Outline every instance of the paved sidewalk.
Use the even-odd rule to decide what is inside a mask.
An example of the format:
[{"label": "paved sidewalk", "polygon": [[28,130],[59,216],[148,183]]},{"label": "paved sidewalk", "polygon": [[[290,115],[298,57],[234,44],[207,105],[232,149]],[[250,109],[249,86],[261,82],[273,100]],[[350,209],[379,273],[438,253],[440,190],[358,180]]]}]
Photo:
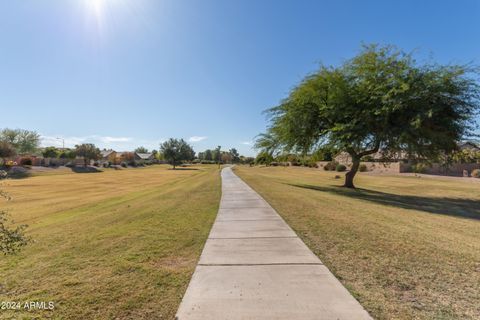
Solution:
[{"label": "paved sidewalk", "polygon": [[268,203],[232,172],[231,168],[224,168],[222,172],[222,196],[219,212],[188,288],[177,313],[177,319],[182,320],[205,319],[316,319],[371,319],[369,315],[333,275],[306,246]]}]

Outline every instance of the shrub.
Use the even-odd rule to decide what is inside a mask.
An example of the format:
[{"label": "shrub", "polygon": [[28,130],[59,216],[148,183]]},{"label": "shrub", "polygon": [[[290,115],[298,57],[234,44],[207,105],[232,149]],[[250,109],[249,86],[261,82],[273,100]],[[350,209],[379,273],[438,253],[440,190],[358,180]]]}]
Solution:
[{"label": "shrub", "polygon": [[127,167],[127,163],[125,162],[121,162],[120,166],[121,164],[121,167],[126,168]]},{"label": "shrub", "polygon": [[471,172],[471,176],[475,178],[480,178],[480,169],[475,169]]},{"label": "shrub", "polygon": [[364,172],[368,171],[368,169],[366,165],[364,164],[360,164],[359,169],[360,172]]},{"label": "shrub", "polygon": [[105,168],[107,168],[111,165],[110,164],[109,162],[105,162],[101,165]]},{"label": "shrub", "polygon": [[307,166],[311,168],[318,168],[318,166],[317,162],[312,159],[308,160],[305,164]]},{"label": "shrub", "polygon": [[23,166],[31,166],[33,163],[32,158],[28,157],[22,157],[20,160],[20,165]]},{"label": "shrub", "polygon": [[324,170],[329,171],[334,171],[336,169],[337,163],[334,161],[330,161],[332,162],[328,162],[324,167]]},{"label": "shrub", "polygon": [[8,175],[6,171],[2,170],[0,170],[0,180],[3,179],[5,179]]},{"label": "shrub", "polygon": [[345,165],[341,164],[338,164],[335,169],[338,172],[343,172],[347,170],[345,169],[347,169]]},{"label": "shrub", "polygon": [[65,167],[72,168],[76,165],[72,162],[67,162],[65,165]]},{"label": "shrub", "polygon": [[418,163],[414,165],[412,165],[412,171],[415,173],[425,173],[427,168],[428,167],[424,164],[422,163]]},{"label": "shrub", "polygon": [[98,161],[94,161],[96,162],[93,162],[93,166],[98,167],[100,166],[98,165],[100,165]]},{"label": "shrub", "polygon": [[22,167],[18,166],[12,166],[8,172],[8,176],[14,178],[23,178],[29,176],[29,174],[28,170]]},{"label": "shrub", "polygon": [[273,166],[277,166],[280,164],[277,162],[271,162],[270,165]]}]

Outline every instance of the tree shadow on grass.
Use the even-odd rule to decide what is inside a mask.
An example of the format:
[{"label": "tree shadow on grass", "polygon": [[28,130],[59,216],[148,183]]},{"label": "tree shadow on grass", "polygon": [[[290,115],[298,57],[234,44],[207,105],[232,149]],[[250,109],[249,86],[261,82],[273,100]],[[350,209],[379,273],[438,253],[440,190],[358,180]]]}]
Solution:
[{"label": "tree shadow on grass", "polygon": [[99,168],[93,167],[87,166],[89,167],[72,167],[71,170],[76,173],[99,173],[104,171],[97,169]]},{"label": "tree shadow on grass", "polygon": [[201,170],[197,168],[178,168],[172,169],[174,168],[169,168],[169,170],[181,171],[194,170]]},{"label": "tree shadow on grass", "polygon": [[423,211],[435,214],[439,214],[465,218],[480,220],[480,201],[471,199],[441,197],[437,198],[406,195],[400,195],[365,189],[351,189],[335,186],[319,186],[299,184],[288,184],[295,187],[331,193],[342,196],[368,201],[379,204],[405,209]]}]

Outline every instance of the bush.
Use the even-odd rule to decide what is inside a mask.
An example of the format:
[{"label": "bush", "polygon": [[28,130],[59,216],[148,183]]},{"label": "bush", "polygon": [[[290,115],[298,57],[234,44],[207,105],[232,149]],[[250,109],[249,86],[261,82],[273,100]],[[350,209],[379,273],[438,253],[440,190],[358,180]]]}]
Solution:
[{"label": "bush", "polygon": [[368,169],[366,165],[364,164],[360,164],[359,169],[360,172],[364,172],[368,171]]},{"label": "bush", "polygon": [[310,159],[305,162],[305,166],[309,167],[310,168],[318,168],[318,166],[317,162],[312,159]]},{"label": "bush", "polygon": [[271,162],[270,165],[273,166],[277,166],[280,164],[277,162]]},{"label": "bush", "polygon": [[126,168],[128,166],[126,162],[121,162],[121,165],[120,163],[121,167]]},{"label": "bush", "polygon": [[336,169],[337,163],[334,161],[330,161],[332,162],[328,162],[324,167],[324,170],[329,171],[334,171]]},{"label": "bush", "polygon": [[22,167],[18,166],[12,166],[8,172],[8,176],[14,178],[22,178],[30,176],[28,170]]},{"label": "bush", "polygon": [[0,180],[3,179],[5,179],[8,175],[6,171],[2,170],[0,170]]},{"label": "bush", "polygon": [[22,157],[20,160],[20,165],[23,166],[32,166],[33,163],[32,158],[28,157]]},{"label": "bush", "polygon": [[471,176],[475,178],[480,178],[480,169],[475,169],[471,172]]},{"label": "bush", "polygon": [[108,168],[110,165],[110,163],[108,162],[104,162],[103,165],[104,168]]},{"label": "bush", "polygon": [[98,161],[94,161],[96,162],[93,162],[93,166],[98,167],[100,166],[98,165],[100,165]]},{"label": "bush", "polygon": [[341,164],[338,164],[335,169],[338,172],[343,172],[347,170],[345,169],[347,169],[345,165]]},{"label": "bush", "polygon": [[422,163],[418,163],[414,165],[412,165],[412,171],[415,173],[425,173],[427,168],[428,167],[424,164]]},{"label": "bush", "polygon": [[75,167],[75,164],[72,162],[67,162],[65,165],[65,167],[71,168]]}]

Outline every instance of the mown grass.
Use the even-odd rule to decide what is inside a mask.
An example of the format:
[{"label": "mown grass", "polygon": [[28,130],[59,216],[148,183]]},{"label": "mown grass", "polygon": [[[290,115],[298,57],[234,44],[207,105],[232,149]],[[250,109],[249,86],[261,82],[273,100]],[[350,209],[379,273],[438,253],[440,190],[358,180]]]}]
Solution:
[{"label": "mown grass", "polygon": [[334,179],[335,173],[305,168],[255,167],[236,167],[235,172],[255,189],[274,207],[306,243],[376,319],[480,319],[480,184],[449,179],[394,176],[375,176],[362,174],[356,179],[357,191],[339,187],[344,179]]},{"label": "mown grass", "polygon": [[12,311],[0,310],[1,319],[172,319],[181,300],[217,212],[220,195],[220,179],[216,166],[195,167],[199,170],[169,170],[167,166],[154,167],[85,174],[66,173],[40,175],[26,179],[5,181],[1,186],[14,198],[10,202],[0,204],[8,209],[16,222],[29,224],[28,233],[35,241],[15,256],[0,256],[0,301],[54,301],[56,308],[52,311]]}]

